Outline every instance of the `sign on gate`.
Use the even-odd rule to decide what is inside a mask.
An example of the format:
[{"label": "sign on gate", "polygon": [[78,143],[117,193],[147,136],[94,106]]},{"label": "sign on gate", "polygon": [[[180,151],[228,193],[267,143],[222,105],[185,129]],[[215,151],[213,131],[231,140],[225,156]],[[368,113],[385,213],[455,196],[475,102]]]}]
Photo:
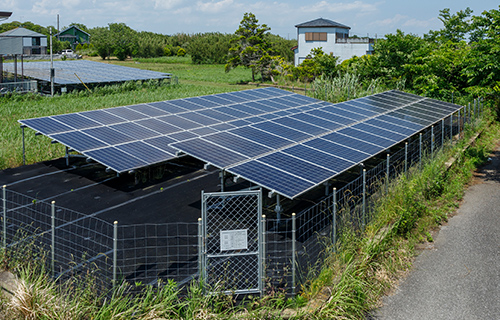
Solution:
[{"label": "sign on gate", "polygon": [[224,192],[214,193],[202,193],[202,251],[201,264],[203,278],[209,291],[219,291],[239,293],[260,293],[263,288],[262,282],[263,268],[263,242],[262,209],[261,190],[257,191]]}]

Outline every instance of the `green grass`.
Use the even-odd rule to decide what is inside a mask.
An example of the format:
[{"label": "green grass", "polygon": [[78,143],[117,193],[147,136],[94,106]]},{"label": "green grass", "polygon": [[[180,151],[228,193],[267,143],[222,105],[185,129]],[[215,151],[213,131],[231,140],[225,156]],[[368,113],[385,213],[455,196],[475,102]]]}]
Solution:
[{"label": "green grass", "polygon": [[[2,125],[0,129],[0,169],[18,166],[22,164],[22,134],[17,120],[90,110],[189,97],[255,88],[251,86],[236,85],[236,83],[248,81],[251,77],[251,71],[240,68],[225,74],[223,65],[192,65],[189,57],[166,57],[154,59],[143,59],[149,62],[137,63],[133,61],[120,62],[116,60],[107,60],[105,62],[157,71],[173,73],[179,77],[179,85],[170,85],[154,86],[154,82],[138,85],[134,82],[121,85],[95,89],[90,94],[86,91],[49,97],[36,95],[21,95],[0,97],[0,117]],[[25,128],[26,156],[27,164],[61,157],[65,154],[63,147],[57,144],[50,144],[50,140],[43,136],[34,137],[34,131]],[[96,61],[103,61],[98,58],[92,58]]]}]

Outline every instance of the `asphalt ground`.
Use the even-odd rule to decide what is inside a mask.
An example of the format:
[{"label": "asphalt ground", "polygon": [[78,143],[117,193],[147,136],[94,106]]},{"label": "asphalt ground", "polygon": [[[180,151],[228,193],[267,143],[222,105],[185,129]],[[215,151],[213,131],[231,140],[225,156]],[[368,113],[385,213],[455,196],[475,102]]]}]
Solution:
[{"label": "asphalt ground", "polygon": [[491,156],[491,160],[476,172],[474,181],[466,192],[463,202],[455,215],[442,227],[433,244],[416,258],[411,272],[395,291],[394,294],[383,299],[383,306],[372,315],[370,319],[471,319],[500,319],[500,146]]}]

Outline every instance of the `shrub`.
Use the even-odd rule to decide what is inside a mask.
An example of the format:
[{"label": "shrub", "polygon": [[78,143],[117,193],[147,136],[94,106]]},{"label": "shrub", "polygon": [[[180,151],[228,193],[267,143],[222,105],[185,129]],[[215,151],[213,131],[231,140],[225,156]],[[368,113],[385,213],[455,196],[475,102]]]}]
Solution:
[{"label": "shrub", "polygon": [[186,50],[183,48],[179,48],[179,50],[177,52],[177,56],[181,56],[181,57],[186,55]]}]

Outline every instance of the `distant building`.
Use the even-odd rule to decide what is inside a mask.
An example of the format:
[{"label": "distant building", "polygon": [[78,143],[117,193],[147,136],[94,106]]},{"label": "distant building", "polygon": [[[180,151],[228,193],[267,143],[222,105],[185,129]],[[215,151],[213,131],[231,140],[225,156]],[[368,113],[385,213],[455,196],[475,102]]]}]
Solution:
[{"label": "distant building", "polygon": [[374,39],[368,38],[349,38],[349,33],[350,27],[327,19],[320,18],[311,21],[296,25],[297,31],[297,46],[293,48],[295,55],[294,64],[298,65],[304,61],[311,52],[312,49],[321,47],[324,53],[340,57],[339,62],[346,60],[355,56],[360,56],[373,53],[373,49]]},{"label": "distant building", "polygon": [[55,35],[61,41],[66,41],[70,42],[72,49],[75,49],[78,44],[85,44],[90,42],[90,34],[82,30],[76,26],[71,26]]},{"label": "distant building", "polygon": [[0,34],[0,54],[7,55],[19,54],[26,55],[38,55],[47,53],[47,36],[30,30],[25,28],[19,27],[20,28],[13,29]]}]

